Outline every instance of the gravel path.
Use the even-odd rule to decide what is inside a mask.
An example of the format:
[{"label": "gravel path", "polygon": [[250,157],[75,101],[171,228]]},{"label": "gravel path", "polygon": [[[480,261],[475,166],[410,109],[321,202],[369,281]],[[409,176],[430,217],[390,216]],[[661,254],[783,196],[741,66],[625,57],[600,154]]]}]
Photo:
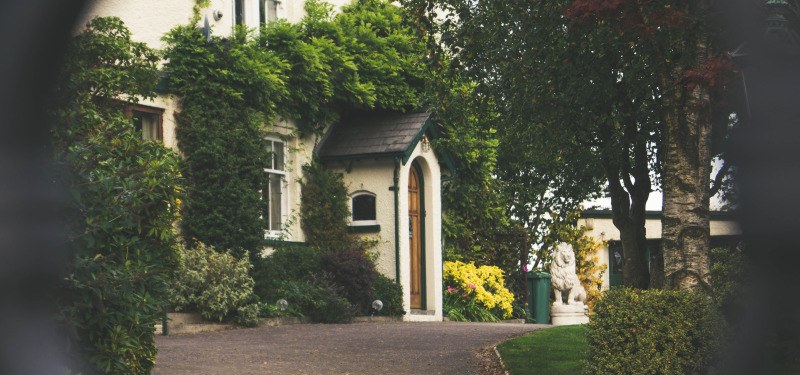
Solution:
[{"label": "gravel path", "polygon": [[361,323],[337,325],[307,324],[234,330],[190,335],[157,336],[158,356],[153,374],[471,374],[496,373],[497,365],[486,362],[494,361],[485,349],[507,339],[549,326],[532,324],[482,323],[423,323],[396,322],[392,323]]}]

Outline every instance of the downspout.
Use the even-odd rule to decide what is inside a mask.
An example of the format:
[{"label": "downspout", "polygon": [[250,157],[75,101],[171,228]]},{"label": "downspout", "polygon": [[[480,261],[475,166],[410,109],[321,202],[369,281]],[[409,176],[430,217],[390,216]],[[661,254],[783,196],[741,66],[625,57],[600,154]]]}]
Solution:
[{"label": "downspout", "polygon": [[394,161],[395,165],[393,179],[394,184],[390,189],[394,191],[394,200],[395,222],[395,255],[396,277],[396,283],[401,285],[400,276],[400,263],[399,261],[400,253],[399,216],[399,178],[400,158],[395,156]]},{"label": "downspout", "polygon": [[[456,177],[456,169],[448,166],[450,171],[450,177],[440,178],[440,202],[442,214],[445,211],[443,203],[442,195],[444,183],[454,180]],[[444,252],[445,242],[441,226],[440,227],[440,236],[441,242],[440,246],[441,268],[441,275],[444,279]]]}]

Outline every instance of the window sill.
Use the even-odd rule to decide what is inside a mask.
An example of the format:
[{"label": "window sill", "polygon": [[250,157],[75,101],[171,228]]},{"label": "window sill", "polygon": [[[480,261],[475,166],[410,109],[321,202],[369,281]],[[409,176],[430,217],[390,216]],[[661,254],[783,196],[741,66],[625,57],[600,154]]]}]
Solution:
[{"label": "window sill", "polygon": [[376,224],[374,225],[352,225],[348,227],[349,234],[350,233],[376,233],[381,231],[381,229],[380,225]]}]

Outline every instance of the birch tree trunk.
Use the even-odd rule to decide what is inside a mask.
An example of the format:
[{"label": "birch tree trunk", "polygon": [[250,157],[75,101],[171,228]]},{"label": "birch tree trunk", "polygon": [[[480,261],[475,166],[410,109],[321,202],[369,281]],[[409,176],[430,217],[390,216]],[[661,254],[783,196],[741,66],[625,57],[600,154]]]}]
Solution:
[{"label": "birch tree trunk", "polygon": [[[662,147],[664,151],[663,169],[662,250],[664,265],[665,287],[669,287],[711,294],[709,256],[710,238],[709,215],[709,200],[711,165],[711,120],[703,113],[702,104],[708,105],[709,95],[699,86],[688,88],[680,84],[674,84],[674,77],[680,77],[683,72],[677,71],[675,75],[666,79],[663,86],[672,88],[664,94],[665,110]],[[706,44],[704,38],[697,36],[694,47],[699,56],[706,56]]]}]

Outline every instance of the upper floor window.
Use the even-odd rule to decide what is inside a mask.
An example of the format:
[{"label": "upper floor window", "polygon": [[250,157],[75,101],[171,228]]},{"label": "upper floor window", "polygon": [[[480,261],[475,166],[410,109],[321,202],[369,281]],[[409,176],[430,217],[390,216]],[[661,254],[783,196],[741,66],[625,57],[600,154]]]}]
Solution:
[{"label": "upper floor window", "polygon": [[283,18],[284,19],[282,2],[279,0],[234,0],[234,23],[237,25],[243,25],[252,28],[256,28],[260,25]]},{"label": "upper floor window", "polygon": [[142,134],[142,139],[149,140],[163,140],[162,128],[163,109],[135,105],[132,105],[127,107],[128,116],[131,118],[134,128]]},{"label": "upper floor window", "polygon": [[362,193],[357,193],[351,198],[352,225],[356,226],[363,225],[377,225],[376,216],[376,197],[373,193],[364,192]]},{"label": "upper floor window", "polygon": [[285,146],[282,141],[274,139],[267,139],[267,147],[270,154],[270,159],[268,166],[265,170],[265,185],[262,190],[262,196],[266,205],[265,210],[265,215],[266,227],[268,236],[277,236],[283,228],[284,216],[285,218],[288,206],[288,200],[286,195]]}]

